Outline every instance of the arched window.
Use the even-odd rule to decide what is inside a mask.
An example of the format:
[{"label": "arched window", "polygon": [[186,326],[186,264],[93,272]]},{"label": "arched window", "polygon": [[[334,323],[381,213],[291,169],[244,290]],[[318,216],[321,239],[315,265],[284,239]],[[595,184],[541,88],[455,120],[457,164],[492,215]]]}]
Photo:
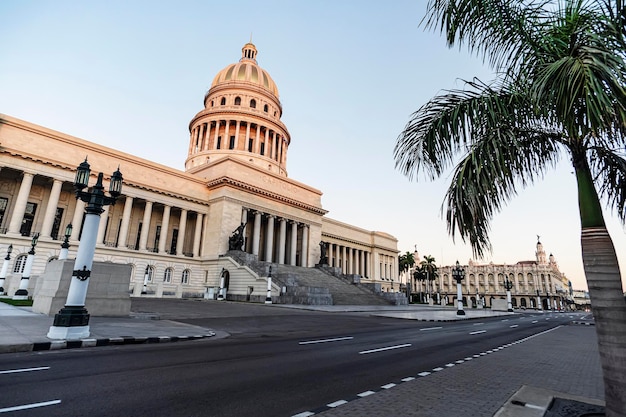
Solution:
[{"label": "arched window", "polygon": [[189,282],[190,271],[189,269],[185,269],[182,273],[182,275],[181,280],[182,284],[188,284]]},{"label": "arched window", "polygon": [[164,273],[163,282],[166,283],[171,283],[172,274],[173,270],[172,268],[166,268]]},{"label": "arched window", "polygon": [[146,267],[144,280],[145,278],[146,282],[152,282],[153,277],[154,273],[154,267],[150,265],[146,266]]},{"label": "arched window", "polygon": [[256,100],[252,99],[250,101],[250,107],[252,108],[256,108]]},{"label": "arched window", "polygon": [[210,105],[212,107],[214,107],[214,102],[215,101],[211,100]]},{"label": "arched window", "polygon": [[220,103],[223,107],[223,105],[226,105],[226,98],[224,97],[223,96]]},{"label": "arched window", "polygon": [[241,105],[241,99],[240,97],[236,97],[234,103],[234,104],[238,106],[239,105]]},{"label": "arched window", "polygon": [[16,258],[13,270],[13,273],[23,273],[25,266],[27,258],[26,254],[22,255],[20,255]]},{"label": "arched window", "polygon": [[268,111],[268,105],[266,105],[268,104],[264,105],[263,111],[267,113]]}]

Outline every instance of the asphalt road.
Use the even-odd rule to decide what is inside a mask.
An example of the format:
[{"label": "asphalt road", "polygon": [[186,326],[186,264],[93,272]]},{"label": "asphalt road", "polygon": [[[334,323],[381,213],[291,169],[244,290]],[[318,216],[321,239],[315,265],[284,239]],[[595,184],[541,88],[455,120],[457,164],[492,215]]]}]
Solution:
[{"label": "asphalt road", "polygon": [[[390,383],[412,376],[541,332],[571,321],[570,314],[525,314],[502,318],[440,323],[411,321],[359,315],[273,309],[264,309],[262,314],[249,313],[234,317],[186,317],[182,321],[228,331],[234,336],[228,338],[157,345],[126,346],[0,355],[0,408],[14,416],[289,416]],[[48,403],[42,407],[11,411],[11,406]]]}]

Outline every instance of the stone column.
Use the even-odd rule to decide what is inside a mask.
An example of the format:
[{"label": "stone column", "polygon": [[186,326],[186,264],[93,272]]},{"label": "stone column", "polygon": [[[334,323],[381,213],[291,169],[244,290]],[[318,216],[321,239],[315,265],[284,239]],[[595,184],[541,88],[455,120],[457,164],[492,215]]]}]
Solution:
[{"label": "stone column", "polygon": [[219,132],[220,120],[216,120],[215,123],[216,123],[215,128],[213,144],[213,149],[217,149],[217,145]]},{"label": "stone column", "polygon": [[230,136],[229,132],[230,128],[230,120],[226,120],[225,129],[223,149],[230,149]]},{"label": "stone column", "polygon": [[239,140],[240,128],[240,123],[241,123],[238,119],[236,123],[235,135],[234,148],[235,150],[238,149]]},{"label": "stone column", "polygon": [[269,262],[273,262],[273,249],[274,227],[274,220],[275,216],[269,214],[268,218],[266,231],[265,260]]},{"label": "stone column", "polygon": [[348,273],[347,270],[348,270],[347,265],[347,257],[346,252],[347,254],[347,250],[346,246],[342,246],[341,265],[343,275]]},{"label": "stone column", "polygon": [[[245,150],[248,150],[249,145],[250,133],[250,122],[246,123],[246,132],[245,143],[245,147],[244,145]],[[249,150],[252,151],[253,151],[254,148],[253,147]]]},{"label": "stone column", "polygon": [[297,243],[297,235],[298,223],[292,220],[291,225],[291,236],[290,255],[289,264],[294,266],[296,265]]},{"label": "stone column", "polygon": [[327,256],[327,261],[328,265],[332,267],[333,263],[333,245],[331,242],[327,242],[326,250]]},{"label": "stone column", "polygon": [[245,226],[242,232],[244,239],[243,251],[246,252],[248,251],[249,242],[247,240],[247,232],[248,228],[247,225],[248,213],[248,209],[246,208],[242,208],[242,212],[241,223],[245,225]]},{"label": "stone column", "polygon": [[171,208],[172,207],[168,205],[164,205],[164,207],[161,228],[161,234],[159,239],[158,248],[158,253],[165,254],[165,246],[167,242],[167,238]]},{"label": "stone column", "polygon": [[142,228],[139,241],[139,251],[147,251],[147,246],[148,236],[150,229],[150,225],[152,210],[153,203],[150,201],[146,201],[144,211],[142,223]]},{"label": "stone column", "polygon": [[260,136],[260,126],[261,125],[257,124],[255,140],[254,147],[254,152],[255,154],[259,154],[260,152],[260,141],[261,143]]},{"label": "stone column", "polygon": [[53,179],[53,183],[52,187],[46,208],[43,223],[41,229],[41,237],[46,238],[51,238],[51,233],[55,218],[62,185],[63,181],[57,179]]},{"label": "stone column", "polygon": [[301,262],[301,266],[306,267],[308,267],[308,252],[309,226],[305,224],[303,225],[302,234],[302,245]]},{"label": "stone column", "polygon": [[195,229],[194,233],[193,250],[193,256],[198,258],[199,254],[200,244],[202,231],[203,219],[203,214],[201,213],[197,213]]},{"label": "stone column", "polygon": [[281,217],[280,221],[279,232],[278,255],[278,264],[284,264],[285,262],[286,236],[286,219]]},{"label": "stone column", "polygon": [[81,200],[77,200],[76,203],[74,212],[72,220],[73,229],[70,238],[71,241],[76,241],[79,239],[83,216],[85,208],[85,203]]},{"label": "stone column", "polygon": [[340,245],[336,244],[335,247],[335,267],[341,267],[341,258],[340,249]]},{"label": "stone column", "polygon": [[261,216],[261,212],[255,210],[254,214],[255,216],[254,220],[253,237],[252,254],[258,257],[259,253],[260,239],[261,223],[262,219]]},{"label": "stone column", "polygon": [[365,274],[365,251],[361,250],[359,252],[360,268],[360,272],[359,272],[361,276],[365,276],[366,272]]},{"label": "stone column", "polygon": [[184,246],[186,230],[187,213],[187,209],[181,209],[180,217],[179,230],[178,239],[176,247],[176,255],[183,255]]},{"label": "stone column", "polygon": [[19,234],[26,207],[32,184],[34,178],[34,174],[27,172],[23,172],[22,181],[18,192],[13,210],[9,223],[7,234]]},{"label": "stone column", "polygon": [[99,225],[98,227],[96,243],[99,244],[103,244],[105,239],[106,227],[108,219],[109,209],[109,205],[103,207],[103,211],[99,219]]},{"label": "stone column", "polygon": [[127,248],[127,241],[130,222],[132,210],[133,202],[133,197],[126,196],[120,229],[117,246],[119,248]]}]

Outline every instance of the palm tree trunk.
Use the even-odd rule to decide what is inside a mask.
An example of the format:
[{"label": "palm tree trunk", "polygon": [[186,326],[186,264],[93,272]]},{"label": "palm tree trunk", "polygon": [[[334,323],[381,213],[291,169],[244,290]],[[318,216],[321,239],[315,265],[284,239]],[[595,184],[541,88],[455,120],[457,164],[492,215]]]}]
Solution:
[{"label": "palm tree trunk", "polygon": [[579,206],[582,230],[581,235],[581,245],[584,270],[588,286],[598,339],[599,351],[603,373],[607,417],[626,417],[626,302],[624,298],[618,261],[613,243],[604,223],[598,196],[586,160],[582,161],[580,159],[573,164],[577,175]]}]

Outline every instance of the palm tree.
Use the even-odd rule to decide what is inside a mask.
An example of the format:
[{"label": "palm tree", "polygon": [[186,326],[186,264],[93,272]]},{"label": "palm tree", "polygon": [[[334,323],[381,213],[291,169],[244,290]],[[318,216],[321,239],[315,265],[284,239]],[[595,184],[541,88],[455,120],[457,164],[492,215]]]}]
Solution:
[{"label": "palm tree", "polygon": [[426,275],[427,291],[430,297],[432,285],[432,281],[434,281],[438,276],[437,267],[435,263],[435,258],[429,255],[428,256],[424,256],[424,260],[420,263]]},{"label": "palm tree", "polygon": [[399,268],[399,272],[407,270],[411,268],[415,263],[414,255],[408,251],[404,254],[399,256],[399,263],[398,261]]},{"label": "palm tree", "polygon": [[471,52],[480,55],[498,74],[493,82],[467,81],[464,89],[446,91],[430,100],[415,113],[398,139],[394,152],[396,167],[411,179],[419,173],[432,180],[439,177],[452,165],[457,164],[443,204],[449,233],[469,241],[476,256],[491,250],[488,234],[491,217],[519,190],[539,179],[565,155],[571,162],[577,179],[583,262],[595,320],[604,379],[607,416],[626,416],[626,303],[622,294],[621,276],[613,243],[606,228],[601,207],[600,196],[622,221],[626,221],[626,160],[624,156],[626,139],[626,7],[621,0],[429,0],[423,24],[428,28],[445,34],[448,46],[466,45]]},{"label": "palm tree", "polygon": [[414,276],[415,280],[419,282],[419,302],[424,302],[424,299],[422,289],[422,283],[426,281],[427,279],[427,273],[425,267],[421,265],[415,268]]}]

